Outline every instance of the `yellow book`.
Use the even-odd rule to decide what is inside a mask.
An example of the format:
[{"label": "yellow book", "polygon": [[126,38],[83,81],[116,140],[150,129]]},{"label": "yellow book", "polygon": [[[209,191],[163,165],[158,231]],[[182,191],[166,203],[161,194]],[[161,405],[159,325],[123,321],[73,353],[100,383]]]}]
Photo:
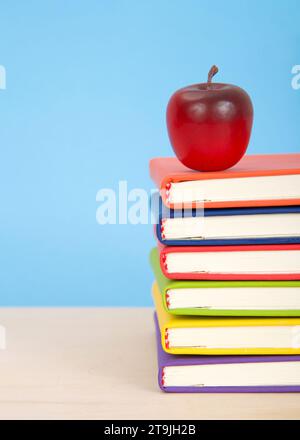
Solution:
[{"label": "yellow book", "polygon": [[162,296],[156,283],[154,283],[152,292],[157,314],[162,340],[162,346],[165,352],[173,354],[209,355],[300,355],[300,318],[253,318],[217,317],[179,316],[168,314],[163,306]]}]

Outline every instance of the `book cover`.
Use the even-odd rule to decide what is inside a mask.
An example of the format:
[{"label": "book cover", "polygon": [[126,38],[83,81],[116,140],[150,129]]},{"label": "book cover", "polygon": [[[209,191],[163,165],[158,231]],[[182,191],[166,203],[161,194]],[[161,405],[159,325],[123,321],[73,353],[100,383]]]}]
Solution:
[{"label": "book cover", "polygon": [[[293,154],[252,155],[245,155],[239,163],[230,169],[219,172],[200,172],[188,169],[175,157],[155,158],[150,161],[150,175],[159,190],[165,205],[171,208],[178,208],[178,206],[169,201],[168,194],[170,187],[173,183],[214,179],[231,179],[247,177],[258,177],[295,175],[300,174],[300,153]],[[230,200],[217,202],[211,201],[204,202],[204,208],[244,207],[267,206],[300,205],[300,198],[294,198],[292,199],[282,199],[248,200],[238,201]]]},{"label": "book cover", "polygon": [[191,308],[182,308],[170,309],[168,305],[168,291],[171,289],[208,289],[215,288],[224,289],[228,288],[232,289],[239,288],[243,288],[247,289],[252,288],[262,289],[267,288],[300,288],[300,281],[213,281],[202,281],[170,280],[162,273],[159,260],[159,253],[157,248],[153,248],[150,254],[150,263],[162,298],[164,310],[169,313],[175,315],[213,316],[265,316],[274,317],[296,316],[300,316],[300,310],[296,309],[282,310],[244,310],[240,309],[228,310],[213,310],[206,308],[197,307]]},{"label": "book cover", "polygon": [[300,214],[300,206],[286,206],[264,207],[234,208],[226,208],[204,209],[199,212],[195,209],[182,210],[167,209],[160,198],[157,202],[153,197],[153,205],[159,206],[159,211],[157,217],[157,223],[155,229],[156,237],[161,244],[168,246],[205,246],[240,245],[265,244],[287,244],[300,243],[300,236],[289,236],[289,230],[284,235],[279,237],[275,236],[235,238],[207,239],[208,238],[196,239],[168,239],[164,236],[163,225],[165,219],[200,217],[215,217],[219,217],[222,222],[222,217],[243,216],[251,216],[251,221],[255,222],[257,216],[264,215],[270,216],[270,224],[272,221],[272,216],[278,214]]},{"label": "book cover", "polygon": [[[300,252],[300,244],[272,245],[252,245],[230,246],[164,246],[160,244],[158,246],[160,257],[160,265],[163,273],[168,279],[189,280],[221,280],[219,281],[233,280],[300,280],[300,272],[298,271],[294,273],[290,272],[286,273],[265,273],[260,270],[256,273],[245,273],[241,272],[237,273],[224,273],[200,271],[190,272],[170,272],[168,265],[168,254],[186,254],[186,256],[198,253],[224,253],[228,253],[228,262],[234,257],[230,254],[237,251],[239,254],[242,252],[250,253],[248,252],[269,252],[270,256],[277,252]],[[268,259],[268,255],[263,256]]]},{"label": "book cover", "polygon": [[152,294],[155,306],[159,324],[161,336],[161,341],[164,351],[171,354],[198,355],[300,355],[300,344],[296,333],[291,332],[290,336],[291,340],[295,339],[294,347],[256,347],[224,348],[201,346],[194,346],[186,347],[182,346],[171,347],[168,340],[168,334],[170,329],[218,328],[237,328],[237,334],[240,328],[245,327],[251,327],[266,328],[270,326],[283,328],[286,326],[300,331],[300,318],[269,318],[255,317],[251,318],[239,317],[217,317],[177,316],[167,313],[163,306],[162,296],[155,282],[152,289]]},{"label": "book cover", "polygon": [[226,364],[233,364],[277,362],[300,362],[300,355],[288,356],[194,356],[172,355],[165,352],[162,347],[160,331],[156,312],[154,317],[156,332],[158,367],[158,384],[162,391],[178,393],[272,393],[300,392],[300,386],[229,386],[206,387],[204,386],[177,386],[167,387],[164,383],[164,370],[166,367],[181,366],[205,365]]}]

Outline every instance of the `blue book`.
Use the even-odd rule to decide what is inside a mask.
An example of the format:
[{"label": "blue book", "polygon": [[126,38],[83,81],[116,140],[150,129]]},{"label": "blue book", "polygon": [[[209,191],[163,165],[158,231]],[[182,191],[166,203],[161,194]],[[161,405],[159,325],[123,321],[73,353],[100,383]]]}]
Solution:
[{"label": "blue book", "polygon": [[152,205],[152,213],[156,211],[156,234],[158,239],[163,245],[174,246],[207,246],[230,245],[289,244],[300,243],[300,206],[290,206],[246,208],[200,209],[173,210],[165,207],[158,195],[154,194],[151,201]]}]

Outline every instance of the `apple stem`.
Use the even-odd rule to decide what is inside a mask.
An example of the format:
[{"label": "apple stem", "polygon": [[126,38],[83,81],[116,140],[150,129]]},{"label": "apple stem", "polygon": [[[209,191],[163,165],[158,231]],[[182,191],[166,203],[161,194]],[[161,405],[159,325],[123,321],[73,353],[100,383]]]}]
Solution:
[{"label": "apple stem", "polygon": [[213,65],[210,70],[208,74],[208,83],[211,83],[212,82],[212,78],[217,74],[219,70],[217,66],[215,65]]}]

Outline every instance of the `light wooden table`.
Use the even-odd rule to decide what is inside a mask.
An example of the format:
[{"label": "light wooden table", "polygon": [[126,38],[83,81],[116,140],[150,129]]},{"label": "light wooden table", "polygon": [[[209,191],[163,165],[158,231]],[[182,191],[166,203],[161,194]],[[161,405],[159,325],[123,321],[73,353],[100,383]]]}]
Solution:
[{"label": "light wooden table", "polygon": [[64,308],[36,309],[21,308],[23,309],[0,309],[0,324],[6,327],[7,350],[0,350],[0,419],[20,418],[25,419],[55,418],[62,419],[173,419],[255,419],[300,418],[300,394],[225,394],[221,395],[213,394],[165,394],[160,391],[157,384],[157,372],[154,328],[151,309]]}]

